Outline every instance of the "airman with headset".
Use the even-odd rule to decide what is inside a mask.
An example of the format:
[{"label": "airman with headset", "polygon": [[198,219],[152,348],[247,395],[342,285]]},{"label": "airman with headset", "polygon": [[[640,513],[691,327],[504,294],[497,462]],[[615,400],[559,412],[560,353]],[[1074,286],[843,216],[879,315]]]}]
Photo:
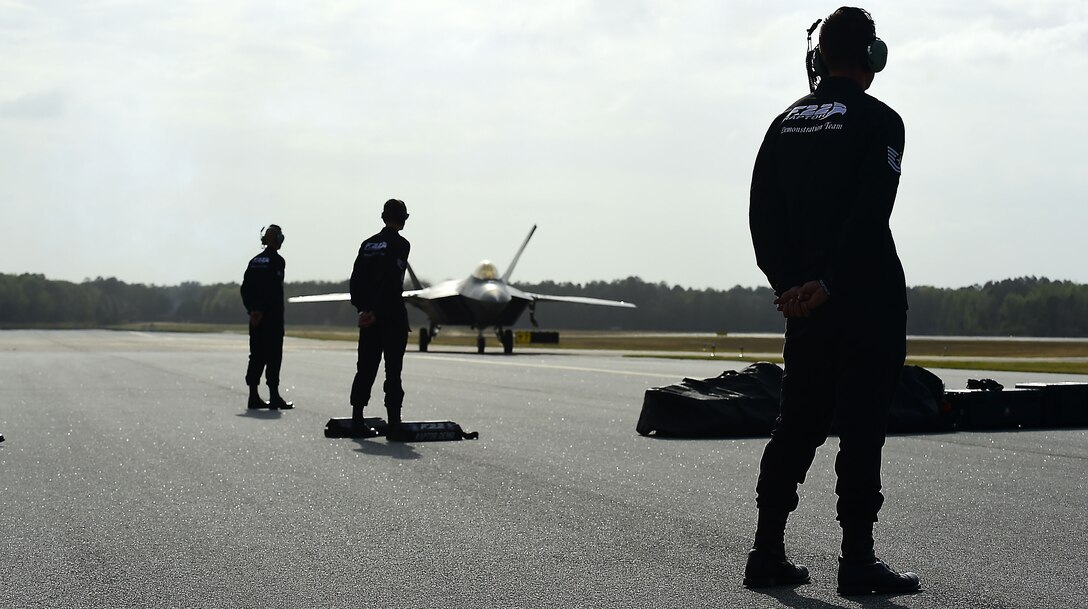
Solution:
[{"label": "airman with headset", "polygon": [[837,583],[839,594],[908,593],[920,589],[919,575],[894,571],[874,555],[873,527],[883,500],[880,473],[887,418],[905,356],[906,291],[904,274],[888,224],[900,179],[905,129],[898,113],[865,92],[887,61],[887,46],[877,37],[873,18],[862,9],[843,6],[824,20],[817,47],[807,56],[811,94],[793,103],[771,123],[756,158],[750,194],[750,227],[757,261],[777,296],[774,303],[786,319],[780,414],[761,460],[756,492],[758,515],[754,546],[748,556],[743,583],[750,588],[808,583],[808,569],[786,558],[784,536],[787,518],[798,506],[797,486],[804,481],[818,447],[826,441],[833,423],[840,442],[836,463],[837,518],[843,532]]},{"label": "airman with headset", "polygon": [[[243,303],[249,315],[250,356],[245,380],[249,388],[248,409],[292,409],[294,404],[285,400],[279,393],[280,374],[283,352],[284,326],[284,283],[285,261],[278,253],[285,238],[280,226],[273,224],[263,230],[261,238],[264,250],[250,260],[240,289]],[[270,398],[267,403],[260,398],[258,388],[263,371],[270,393]]]}]

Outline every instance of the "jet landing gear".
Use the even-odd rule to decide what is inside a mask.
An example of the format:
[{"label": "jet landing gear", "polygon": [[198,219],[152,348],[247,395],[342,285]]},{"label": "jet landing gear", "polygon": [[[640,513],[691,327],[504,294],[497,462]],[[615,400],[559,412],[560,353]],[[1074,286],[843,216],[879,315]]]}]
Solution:
[{"label": "jet landing gear", "polygon": [[439,326],[435,325],[431,325],[430,328],[420,328],[419,335],[419,352],[427,352],[429,344],[438,334]]},{"label": "jet landing gear", "polygon": [[[514,345],[514,336],[512,330],[508,330],[496,329],[496,335],[502,345],[504,354],[512,354]],[[486,341],[483,335],[483,330],[481,329],[478,334],[476,343],[478,354],[484,354]]]}]

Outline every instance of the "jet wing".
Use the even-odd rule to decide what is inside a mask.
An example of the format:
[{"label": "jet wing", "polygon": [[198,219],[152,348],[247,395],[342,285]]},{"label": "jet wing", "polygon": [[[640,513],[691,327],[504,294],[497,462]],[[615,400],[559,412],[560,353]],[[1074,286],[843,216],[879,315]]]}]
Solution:
[{"label": "jet wing", "polygon": [[343,301],[350,301],[350,293],[331,293],[327,294],[323,294],[289,297],[287,302],[294,303],[332,302]]},{"label": "jet wing", "polygon": [[[458,295],[460,286],[458,281],[449,280],[426,288],[402,291],[402,296],[406,301],[414,303],[419,301],[439,299]],[[350,293],[330,293],[324,294],[290,297],[287,302],[296,303],[350,301]]]},{"label": "jet wing", "polygon": [[460,295],[461,282],[454,280],[447,280],[426,288],[413,290],[404,291],[401,297],[410,302],[415,302],[425,300],[432,300],[458,296]]},{"label": "jet wing", "polygon": [[636,305],[623,301],[618,301],[587,297],[568,296],[546,295],[518,291],[535,302],[560,302],[589,305],[618,307],[625,308],[636,308]]}]

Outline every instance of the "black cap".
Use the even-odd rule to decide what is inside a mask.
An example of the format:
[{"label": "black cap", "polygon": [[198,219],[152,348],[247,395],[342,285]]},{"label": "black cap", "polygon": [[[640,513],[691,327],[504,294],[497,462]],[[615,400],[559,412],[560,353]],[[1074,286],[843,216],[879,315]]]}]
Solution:
[{"label": "black cap", "polygon": [[389,199],[384,205],[382,215],[383,219],[402,221],[406,220],[409,216],[405,203],[403,201],[395,199]]}]

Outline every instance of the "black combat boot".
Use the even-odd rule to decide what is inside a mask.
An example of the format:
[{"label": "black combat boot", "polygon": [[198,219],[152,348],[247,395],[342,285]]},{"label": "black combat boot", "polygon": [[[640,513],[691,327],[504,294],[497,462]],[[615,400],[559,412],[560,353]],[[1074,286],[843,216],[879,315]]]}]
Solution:
[{"label": "black combat boot", "polygon": [[845,596],[852,595],[879,594],[897,594],[918,592],[921,588],[920,577],[914,572],[897,572],[880,560],[873,556],[871,561],[864,563],[847,561],[843,557],[839,557],[838,586],[838,593]]},{"label": "black combat boot", "polygon": [[270,386],[270,394],[269,407],[282,410],[287,409],[293,409],[293,402],[288,402],[278,393],[278,387]]},{"label": "black combat boot", "polygon": [[873,522],[842,522],[843,535],[842,554],[839,558],[838,587],[839,594],[846,595],[911,593],[920,590],[920,579],[917,574],[910,572],[898,573],[877,558],[874,551],[873,530]]},{"label": "black combat boot", "polygon": [[269,404],[261,399],[258,392],[257,386],[250,386],[250,389],[248,401],[248,409],[261,409],[270,408]]},{"label": "black combat boot", "polygon": [[352,424],[353,428],[352,437],[358,438],[363,437],[374,437],[380,434],[366,423],[364,415],[364,410],[365,406],[352,405]]},{"label": "black combat boot", "polygon": [[759,511],[754,547],[749,552],[745,568],[743,585],[750,588],[756,588],[805,584],[810,581],[807,568],[802,565],[796,565],[786,558],[784,544],[784,533],[788,512],[763,509]]},{"label": "black combat boot", "polygon": [[749,588],[756,588],[797,585],[809,583],[810,579],[807,567],[792,563],[785,555],[784,551],[779,554],[754,548],[749,551],[745,569],[743,585]]},{"label": "black combat boot", "polygon": [[388,421],[389,426],[395,426],[401,424],[401,406],[392,406],[386,405]]}]

